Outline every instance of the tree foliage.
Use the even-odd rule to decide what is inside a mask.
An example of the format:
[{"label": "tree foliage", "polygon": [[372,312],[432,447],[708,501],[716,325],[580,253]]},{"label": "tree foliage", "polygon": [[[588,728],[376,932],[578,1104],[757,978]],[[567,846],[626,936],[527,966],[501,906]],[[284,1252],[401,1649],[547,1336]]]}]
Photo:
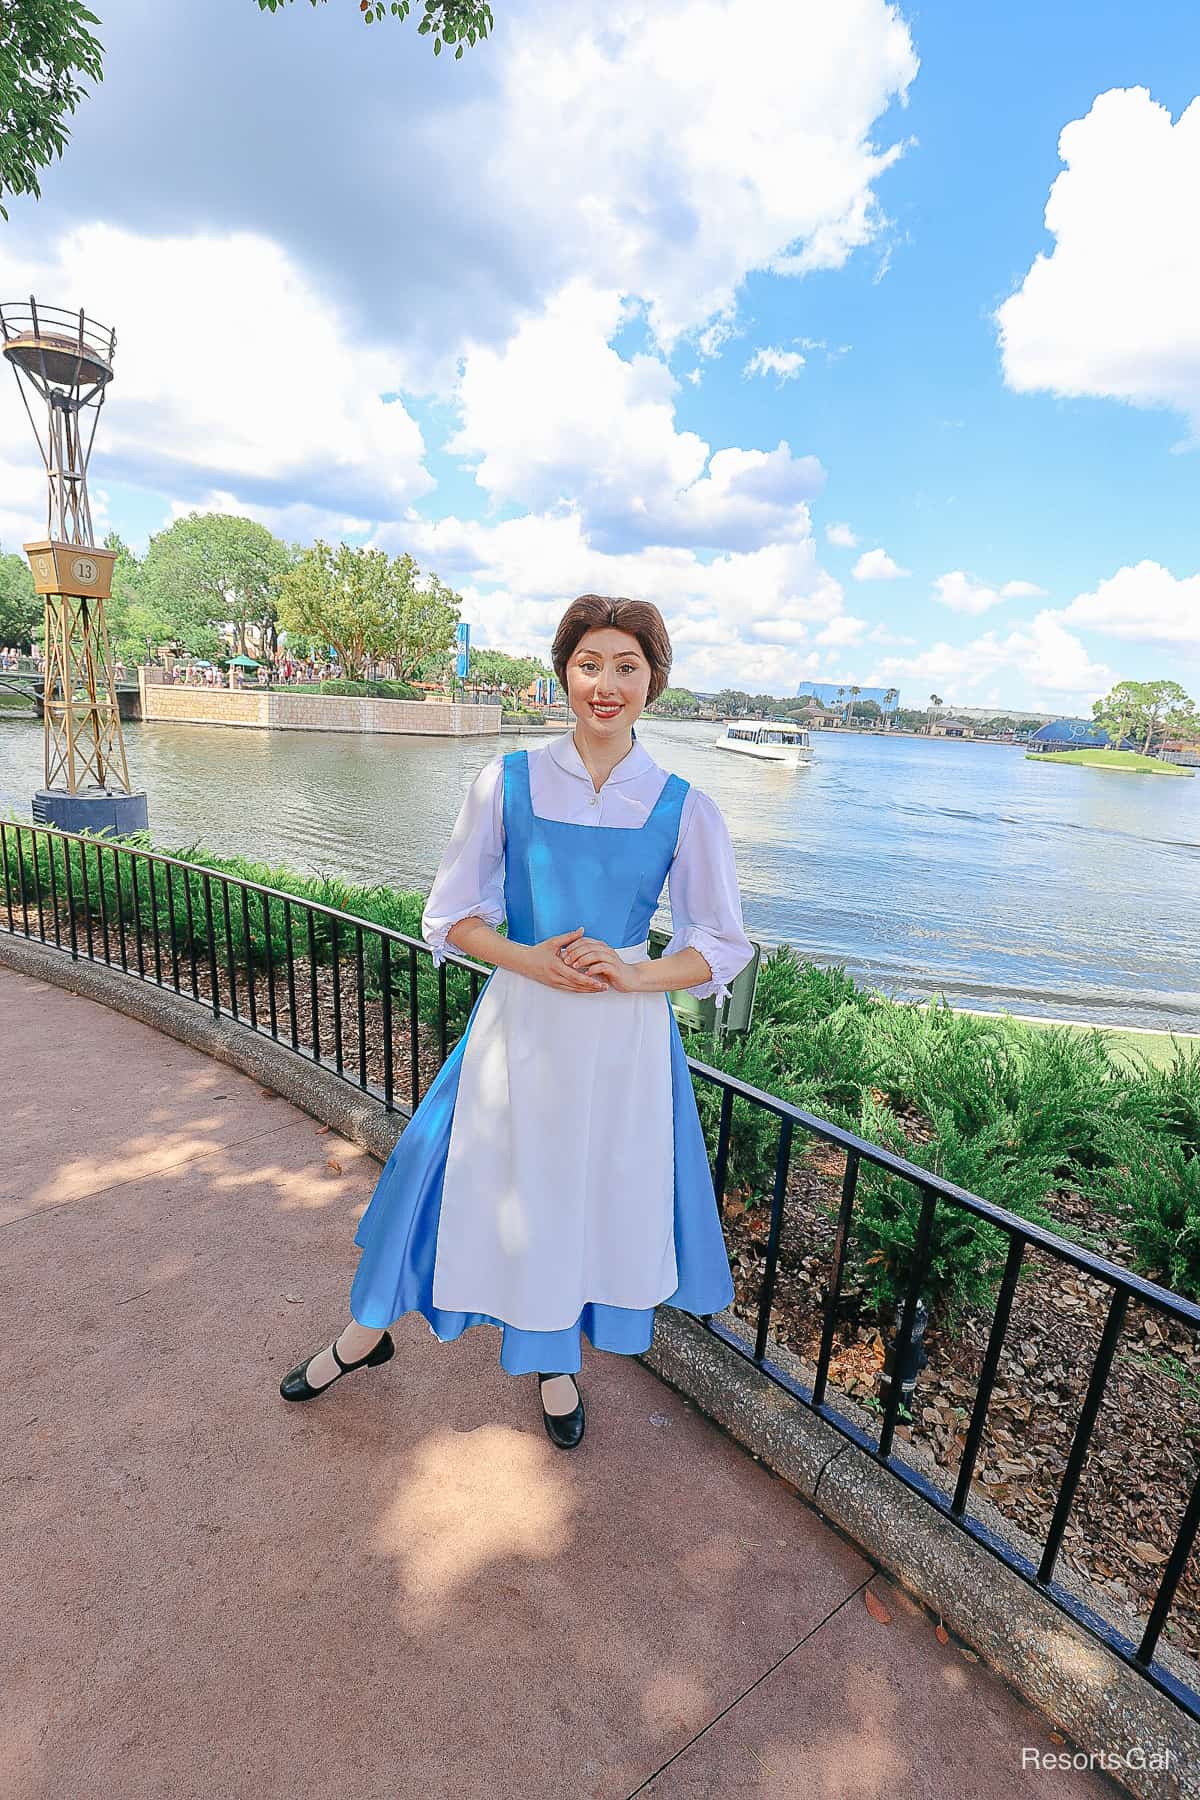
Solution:
[{"label": "tree foliage", "polygon": [[[435,55],[440,55],[443,46],[454,46],[456,60],[462,59],[465,47],[487,36],[494,24],[493,14],[486,0],[423,0],[423,15],[417,29],[420,35],[432,35]],[[358,0],[358,8],[366,24],[373,24],[388,16],[406,20],[412,10],[412,0]],[[260,10],[274,13],[282,10],[285,4],[292,4],[292,0],[256,0]],[[325,0],[310,0],[311,5],[325,4]]]},{"label": "tree foliage", "polygon": [[230,621],[236,628],[239,653],[246,654],[246,625],[261,625],[276,618],[275,606],[280,583],[292,559],[288,550],[264,525],[242,516],[191,513],[152,537],[140,572],[139,597],[169,628],[169,634],[194,654],[209,654],[217,643],[213,625]]},{"label": "tree foliage", "polygon": [[1154,737],[1167,735],[1174,731],[1187,732],[1194,727],[1196,710],[1194,703],[1178,683],[1166,679],[1152,682],[1121,681],[1107,695],[1093,704],[1093,713],[1096,724],[1104,729],[1118,748],[1128,736],[1141,740],[1142,754],[1149,754]]},{"label": "tree foliage", "polygon": [[5,0],[0,9],[0,217],[8,218],[2,195],[41,197],[37,171],[62,154],[70,131],[64,121],[87,91],[78,77],[101,81],[103,44],[87,28],[101,22],[80,0]]},{"label": "tree foliage", "polygon": [[432,574],[423,579],[412,556],[388,557],[387,552],[340,544],[336,552],[320,538],[282,578],[279,594],[279,618],[290,634],[296,632],[333,647],[344,676],[359,679],[370,661],[390,661],[401,680],[412,680],[427,659],[440,657],[453,645],[461,598]]},{"label": "tree foliage", "polygon": [[27,559],[23,554],[0,554],[0,644],[28,651],[36,637],[40,637],[43,618],[43,602],[35,592],[32,573]]},{"label": "tree foliage", "polygon": [[[539,658],[527,656],[515,656],[495,648],[477,648],[472,646],[469,653],[468,681],[498,691],[513,700],[523,695],[538,678],[548,679],[554,672]],[[453,662],[453,647],[450,655],[442,660],[448,663]]]}]

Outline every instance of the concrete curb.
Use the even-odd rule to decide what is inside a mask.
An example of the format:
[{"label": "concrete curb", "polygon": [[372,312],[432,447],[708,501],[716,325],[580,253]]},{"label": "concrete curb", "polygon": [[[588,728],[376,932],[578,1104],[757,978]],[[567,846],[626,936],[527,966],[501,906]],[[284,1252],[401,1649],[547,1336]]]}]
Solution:
[{"label": "concrete curb", "polygon": [[1144,1769],[1109,1769],[1130,1791],[1149,1800],[1200,1795],[1200,1725],[983,1548],[933,1510],[894,1475],[803,1406],[689,1315],[667,1307],[659,1310],[652,1349],[641,1359],[794,1488],[819,1513],[932,1611],[1084,1752],[1125,1756],[1136,1746],[1149,1766],[1155,1758],[1170,1759]]},{"label": "concrete curb", "polygon": [[[1143,1768],[1108,1768],[1125,1787],[1148,1800],[1200,1795],[1200,1726],[987,1551],[953,1526],[868,1455],[803,1406],[688,1314],[663,1306],[657,1316],[653,1346],[639,1360],[688,1398],[930,1609],[1085,1753],[1123,1757],[1136,1748],[1144,1758]],[[238,1068],[385,1163],[405,1123],[331,1074],[229,1019],[217,1019],[196,1001],[100,965],[0,932],[0,964],[96,1000]]]}]

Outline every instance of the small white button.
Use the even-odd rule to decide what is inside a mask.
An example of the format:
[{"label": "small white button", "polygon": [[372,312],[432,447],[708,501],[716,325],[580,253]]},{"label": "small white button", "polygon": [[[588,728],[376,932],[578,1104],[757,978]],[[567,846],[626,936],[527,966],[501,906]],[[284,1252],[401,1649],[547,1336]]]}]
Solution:
[{"label": "small white button", "polygon": [[597,793],[592,795],[590,804],[595,805],[599,804],[600,797]]}]

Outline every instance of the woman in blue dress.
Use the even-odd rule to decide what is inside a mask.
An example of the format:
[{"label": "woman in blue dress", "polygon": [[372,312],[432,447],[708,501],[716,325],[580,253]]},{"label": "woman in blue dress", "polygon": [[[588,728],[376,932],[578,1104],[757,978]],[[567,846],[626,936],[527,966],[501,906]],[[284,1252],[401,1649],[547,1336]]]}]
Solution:
[{"label": "woman in blue dress", "polygon": [[[474,779],[428,897],[421,928],[438,965],[451,948],[492,965],[462,1035],[402,1132],[356,1230],[361,1259],[350,1292],[350,1319],[333,1343],[290,1370],[279,1390],[286,1400],[309,1400],[352,1369],[376,1366],[395,1354],[388,1326],[409,1311],[419,1312],[443,1342],[482,1322],[501,1329],[500,1365],[511,1374],[538,1373],[544,1425],[555,1445],[573,1448],[582,1438],[581,1335],[597,1349],[632,1355],[649,1349],[658,1303],[701,1315],[722,1311],[733,1299],[732,1279],[685,1051],[667,993],[681,989],[721,997],[754,953],[743,926],[732,844],[720,810],[708,795],[657,765],[636,737],[635,721],[667,686],[672,650],[660,612],[650,603],[588,595],[573,601],[558,625],[551,658],[576,719],[575,729],[538,748],[498,754]],[[660,959],[649,958],[649,927],[667,881],[674,932]]]}]

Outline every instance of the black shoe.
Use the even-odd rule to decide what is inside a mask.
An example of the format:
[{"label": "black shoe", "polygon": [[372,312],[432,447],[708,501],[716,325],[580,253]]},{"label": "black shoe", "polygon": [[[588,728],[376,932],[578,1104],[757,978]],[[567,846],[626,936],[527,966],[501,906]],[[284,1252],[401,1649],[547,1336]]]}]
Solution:
[{"label": "black shoe", "polygon": [[361,1368],[386,1363],[394,1355],[395,1347],[389,1332],[385,1330],[377,1345],[362,1358],[352,1363],[345,1362],[338,1353],[336,1339],[331,1347],[333,1356],[339,1367],[339,1373],[318,1388],[311,1386],[306,1377],[306,1369],[319,1352],[313,1352],[284,1377],[280,1385],[280,1393],[285,1400],[294,1401],[309,1400],[324,1392],[346,1373]]},{"label": "black shoe", "polygon": [[[546,1411],[544,1404],[542,1409],[545,1427],[552,1442],[563,1448],[572,1448],[579,1444],[584,1432],[585,1416],[583,1403],[582,1396],[573,1411],[567,1414],[552,1414]],[[543,1374],[539,1372],[539,1382],[554,1378],[554,1374]],[[578,1383],[573,1373],[570,1377],[574,1382],[578,1393]]]}]

